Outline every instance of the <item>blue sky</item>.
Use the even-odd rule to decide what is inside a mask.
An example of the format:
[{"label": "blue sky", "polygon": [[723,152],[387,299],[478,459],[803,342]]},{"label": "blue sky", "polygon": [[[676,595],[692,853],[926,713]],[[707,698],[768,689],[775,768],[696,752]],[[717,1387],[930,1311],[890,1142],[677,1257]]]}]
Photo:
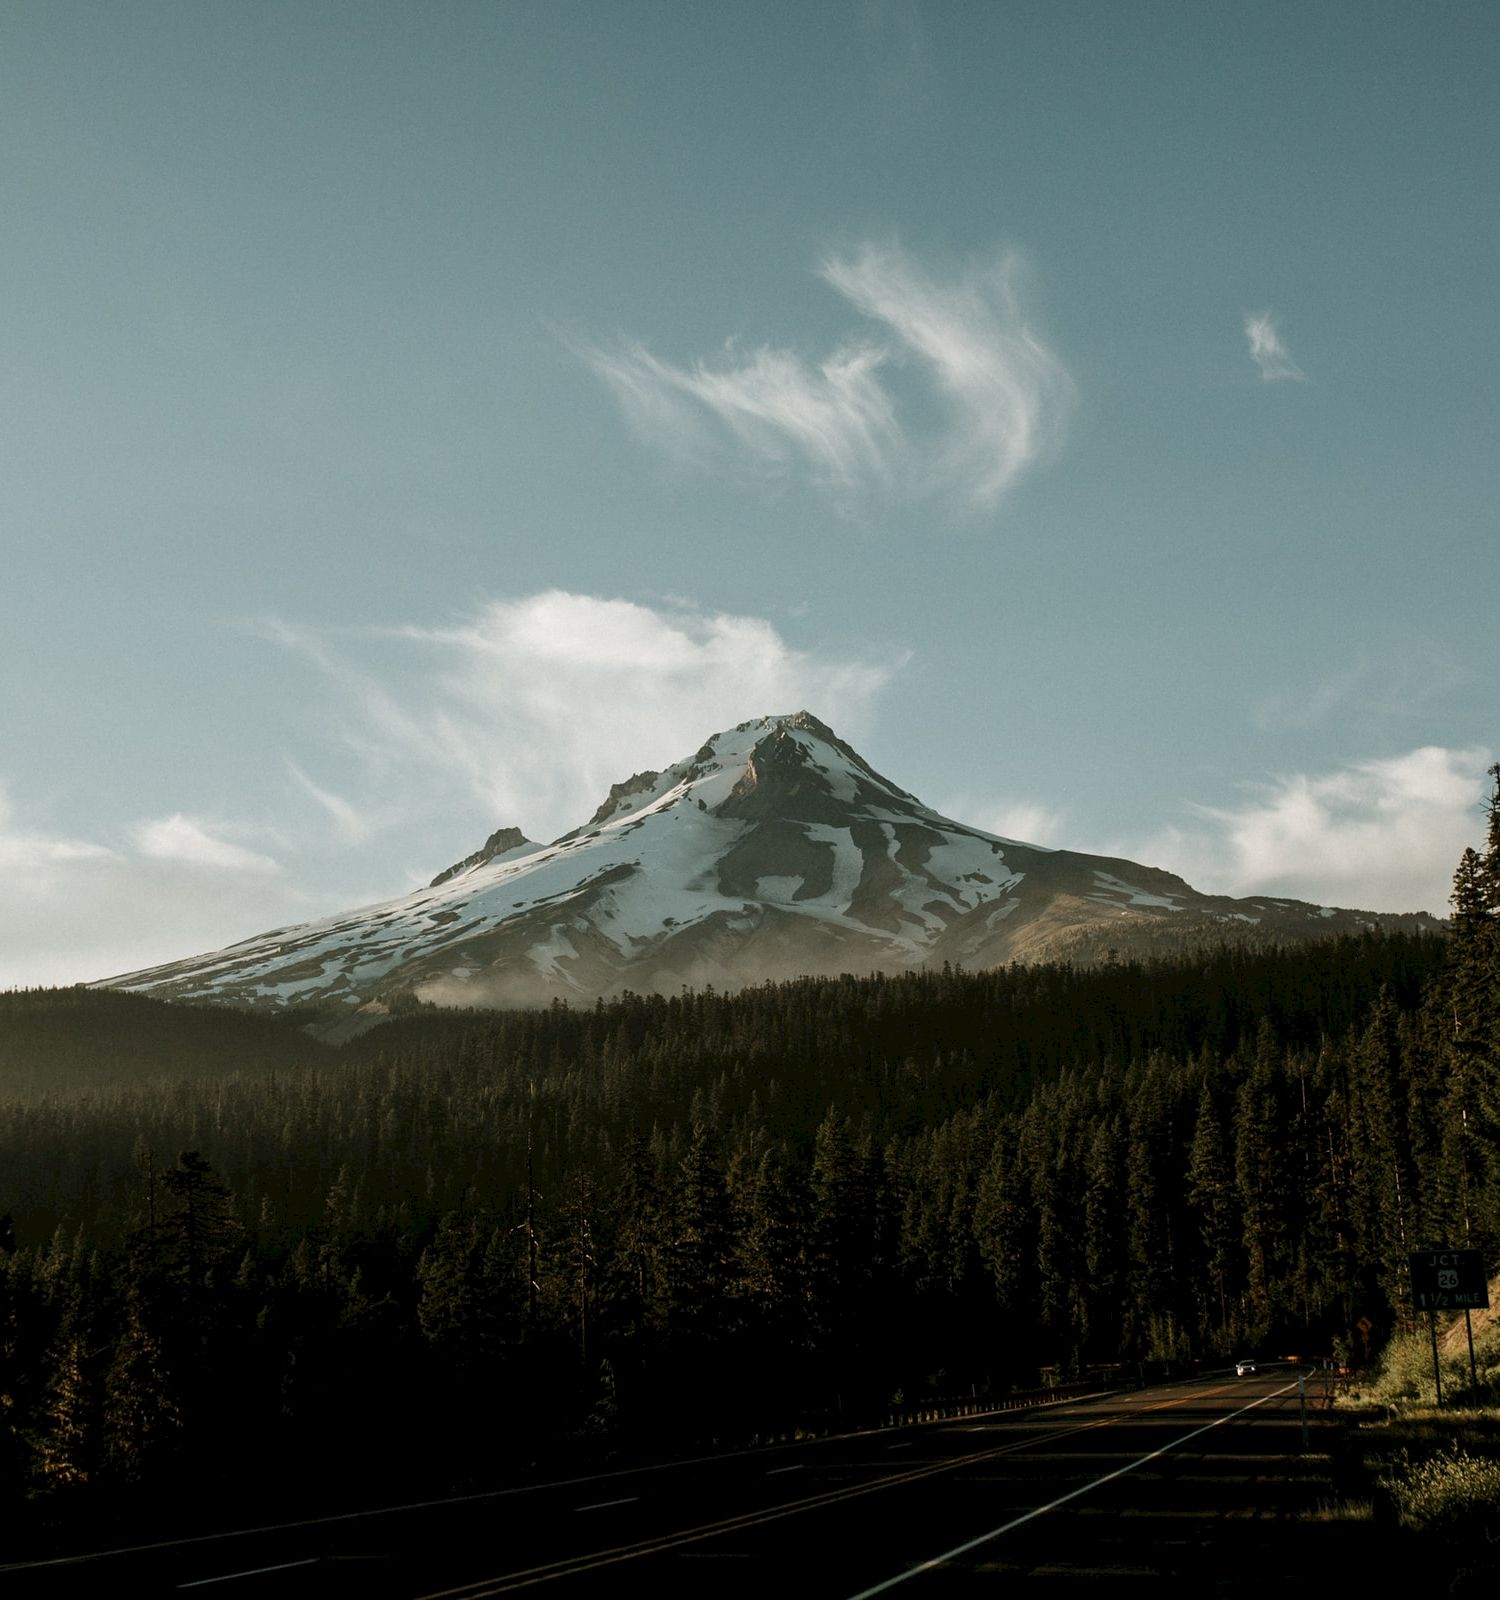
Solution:
[{"label": "blue sky", "polygon": [[403,892],[509,823],[545,839],[583,820],[612,780],[679,758],[723,725],[805,705],[846,734],[880,770],[954,816],[1039,842],[1132,854],[1211,889],[1441,911],[1459,849],[1480,836],[1484,769],[1500,744],[1494,687],[1500,22],[1492,4],[931,4],[9,4],[0,19],[0,556],[0,984],[79,980],[211,948],[276,924]]}]

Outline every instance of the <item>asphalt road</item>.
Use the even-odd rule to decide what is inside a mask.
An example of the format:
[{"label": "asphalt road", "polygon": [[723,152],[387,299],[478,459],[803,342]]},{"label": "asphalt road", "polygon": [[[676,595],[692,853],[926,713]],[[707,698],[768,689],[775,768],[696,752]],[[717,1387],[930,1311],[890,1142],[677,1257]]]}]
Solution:
[{"label": "asphalt road", "polygon": [[997,1577],[1045,1582],[1051,1593],[1100,1588],[1260,1595],[1341,1554],[1332,1544],[1351,1530],[1297,1519],[1322,1488],[1321,1411],[1309,1403],[1311,1453],[1304,1453],[1295,1374],[1277,1369],[1240,1380],[1231,1374],[1027,1411],[993,1413],[349,1516],[99,1555],[38,1568],[0,1570],[0,1589],[8,1593],[138,1593],[238,1597],[347,1593],[404,1600],[475,1600],[498,1595],[613,1596],[623,1588],[657,1597],[822,1597],[851,1600],[889,1593],[910,1600],[995,1593]]}]

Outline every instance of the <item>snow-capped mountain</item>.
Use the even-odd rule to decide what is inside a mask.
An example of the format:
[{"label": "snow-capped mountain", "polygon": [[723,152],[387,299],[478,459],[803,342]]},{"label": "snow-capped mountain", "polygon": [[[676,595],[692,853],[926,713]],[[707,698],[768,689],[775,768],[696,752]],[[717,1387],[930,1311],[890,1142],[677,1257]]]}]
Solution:
[{"label": "snow-capped mountain", "polygon": [[1175,875],[1126,861],[1049,849],[998,837],[943,817],[888,781],[815,717],[803,712],[754,720],[712,737],[688,760],[617,783],[587,824],[543,846],[506,827],[421,889],[392,901],[253,938],[218,952],[104,981],[170,998],[266,1005],[336,1004],[356,1009],[402,990],[444,1004],[513,1005],[712,984],[719,988],[812,973],[893,971],[948,962],[976,969],[1015,959],[1098,959],[1110,952],[1164,951],[1236,933],[1295,939],[1380,926],[1436,928],[1435,919],[1357,913],[1279,899],[1236,900],[1200,895]]}]

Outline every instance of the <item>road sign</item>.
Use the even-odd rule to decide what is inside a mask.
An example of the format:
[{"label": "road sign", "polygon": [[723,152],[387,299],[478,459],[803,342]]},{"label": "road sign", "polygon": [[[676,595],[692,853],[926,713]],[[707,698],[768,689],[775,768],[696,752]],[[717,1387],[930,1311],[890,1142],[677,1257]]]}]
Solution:
[{"label": "road sign", "polygon": [[1409,1259],[1413,1302],[1416,1309],[1429,1311],[1488,1309],[1489,1301],[1486,1276],[1481,1252],[1477,1250],[1430,1250],[1412,1254]]}]

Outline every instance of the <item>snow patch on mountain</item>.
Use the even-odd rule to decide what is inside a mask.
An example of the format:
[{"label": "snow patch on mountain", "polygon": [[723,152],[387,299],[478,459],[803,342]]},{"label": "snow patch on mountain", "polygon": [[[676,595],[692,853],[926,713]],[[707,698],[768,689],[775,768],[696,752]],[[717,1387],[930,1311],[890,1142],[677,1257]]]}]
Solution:
[{"label": "snow patch on mountain", "polygon": [[1129,905],[1141,907],[1155,907],[1173,912],[1183,910],[1182,896],[1154,894],[1135,887],[1104,871],[1096,870],[1094,874],[1096,881],[1106,893],[1093,897],[1102,900],[1113,901],[1123,898]]}]

